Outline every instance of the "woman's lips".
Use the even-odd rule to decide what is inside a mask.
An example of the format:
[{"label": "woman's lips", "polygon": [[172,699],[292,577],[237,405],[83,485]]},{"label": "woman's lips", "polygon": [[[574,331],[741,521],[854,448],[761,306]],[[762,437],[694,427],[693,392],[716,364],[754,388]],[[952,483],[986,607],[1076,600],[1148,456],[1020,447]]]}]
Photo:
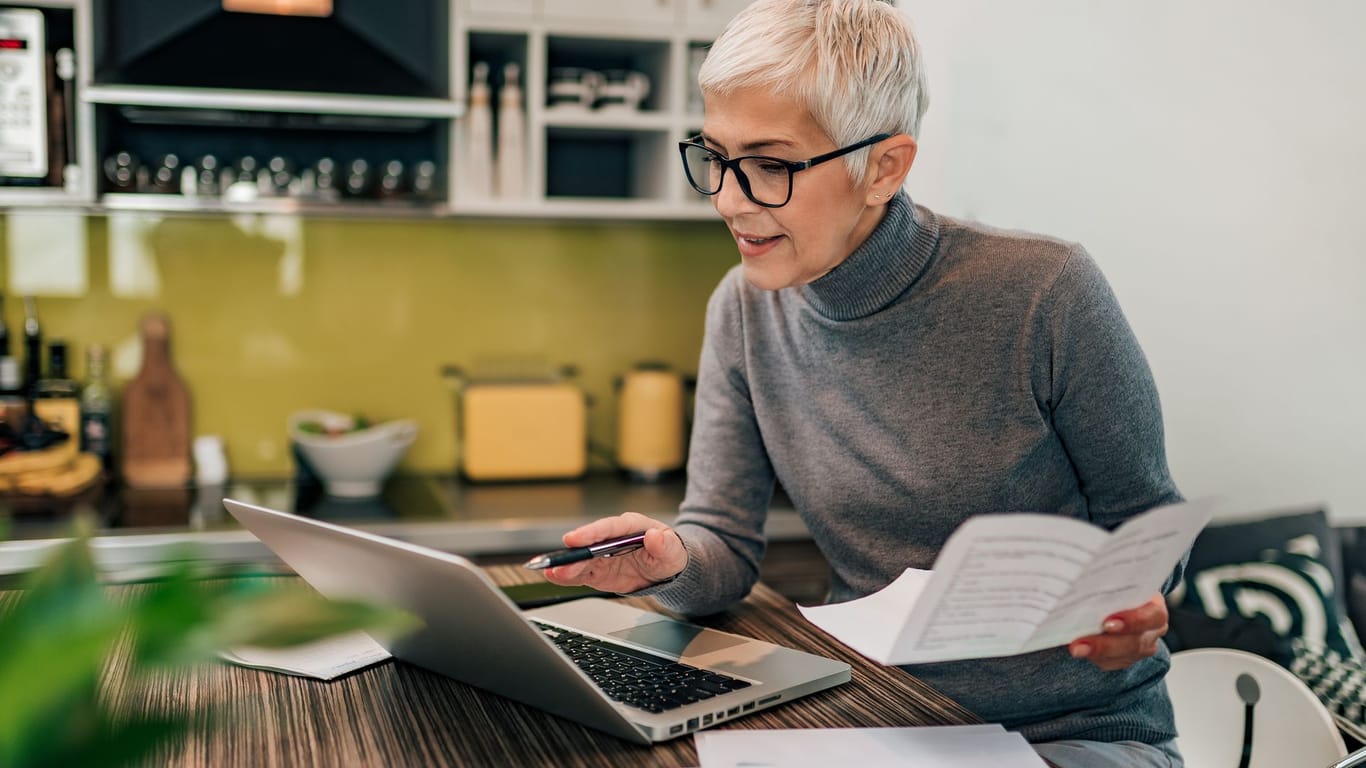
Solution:
[{"label": "woman's lips", "polygon": [[785,237],[780,235],[765,238],[754,235],[738,234],[737,232],[736,237],[738,248],[742,257],[752,258],[761,256],[775,248]]}]

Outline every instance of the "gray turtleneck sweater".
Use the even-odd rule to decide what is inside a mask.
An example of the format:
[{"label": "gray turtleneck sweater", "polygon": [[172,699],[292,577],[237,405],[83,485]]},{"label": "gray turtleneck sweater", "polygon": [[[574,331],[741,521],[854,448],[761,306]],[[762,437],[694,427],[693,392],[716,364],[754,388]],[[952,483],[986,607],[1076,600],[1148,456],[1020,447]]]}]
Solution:
[{"label": "gray turtleneck sweater", "polygon": [[[674,610],[695,615],[718,611],[743,598],[754,584],[765,548],[762,530],[776,479],[782,486],[832,567],[830,601],[849,600],[879,590],[908,567],[929,568],[950,532],[974,514],[1026,511],[1072,516],[1110,529],[1148,508],[1181,500],[1167,469],[1158,396],[1145,358],[1100,270],[1081,247],[1060,240],[954,220],[913,204],[902,192],[868,240],[833,271],[806,285],[769,292],[754,288],[733,268],[709,300],[698,381],[687,490],[675,527],[689,553],[688,567],[673,581],[644,591]],[[1019,656],[912,666],[906,669],[984,717],[1021,732],[1032,742],[1066,739],[1164,741],[1174,737],[1173,715],[1162,679],[1169,665],[1167,649],[1120,672],[1106,672],[1057,648]]]}]

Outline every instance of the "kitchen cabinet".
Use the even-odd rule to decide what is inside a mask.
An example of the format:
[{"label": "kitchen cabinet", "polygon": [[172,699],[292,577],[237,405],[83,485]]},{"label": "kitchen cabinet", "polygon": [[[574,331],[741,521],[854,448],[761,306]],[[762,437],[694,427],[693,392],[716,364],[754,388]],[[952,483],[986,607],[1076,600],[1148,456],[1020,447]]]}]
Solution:
[{"label": "kitchen cabinet", "polygon": [[[22,185],[7,177],[0,186],[0,206],[84,207],[92,210],[330,212],[431,215],[448,213],[454,122],[463,108],[452,96],[449,54],[454,1],[393,0],[385,5],[339,2],[327,17],[294,17],[228,12],[216,3],[185,4],[179,0],[31,0],[13,7],[40,7],[47,17],[49,53],[60,46],[74,52],[73,84],[63,96],[75,130],[61,187]],[[402,21],[386,22],[383,13],[402,15]]]},{"label": "kitchen cabinet", "polygon": [[75,206],[91,200],[90,179],[81,173],[93,160],[88,139],[91,133],[91,112],[78,102],[80,83],[78,41],[89,24],[88,7],[82,0],[45,0],[20,4],[0,2],[0,28],[8,44],[0,53],[0,179],[0,206]]},{"label": "kitchen cabinet", "polygon": [[[543,0],[530,18],[513,23],[504,12],[469,13],[456,19],[456,43],[463,48],[455,58],[461,99],[468,99],[469,75],[478,63],[485,63],[496,76],[508,62],[516,63],[523,74],[526,185],[521,196],[455,193],[453,212],[495,216],[539,215],[556,217],[705,219],[715,215],[707,201],[690,190],[679,163],[675,143],[698,133],[702,122],[700,98],[694,85],[696,70],[712,37],[724,24],[718,17],[744,5],[733,0],[728,4],[698,0]],[[632,80],[634,97],[624,105],[615,99],[624,80]],[[466,118],[457,122],[457,145],[470,140]],[[584,82],[597,83],[597,106],[592,106],[594,87]]]},{"label": "kitchen cabinet", "polygon": [[[289,18],[193,9],[174,0],[40,0],[23,4],[55,13],[76,56],[71,95],[72,148],[67,179],[42,187],[0,181],[0,206],[61,205],[98,210],[304,212],[393,215],[627,219],[694,219],[714,216],[708,202],[690,190],[679,165],[675,143],[698,132],[703,119],[694,76],[710,40],[748,0],[394,0],[397,6],[337,1],[331,19]],[[517,170],[515,195],[467,182],[481,162],[509,162],[516,149],[488,150],[511,126],[498,101],[513,64],[521,87]],[[477,64],[488,65],[488,112],[471,108],[471,80]],[[400,173],[391,187],[385,169]]]}]

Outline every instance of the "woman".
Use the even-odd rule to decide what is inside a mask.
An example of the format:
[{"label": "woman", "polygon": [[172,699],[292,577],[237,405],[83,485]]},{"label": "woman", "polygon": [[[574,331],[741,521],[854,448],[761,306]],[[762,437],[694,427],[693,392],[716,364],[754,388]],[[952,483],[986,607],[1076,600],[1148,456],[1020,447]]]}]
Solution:
[{"label": "woman", "polygon": [[[907,567],[929,568],[946,537],[971,515],[1005,511],[1041,511],[1076,517],[1110,528],[1149,508],[1181,499],[1166,466],[1159,404],[1149,369],[1108,285],[1086,252],[1072,243],[950,219],[913,204],[901,188],[915,158],[919,123],[927,102],[916,42],[903,15],[877,0],[759,0],[735,18],[715,43],[699,74],[706,112],[702,136],[681,146],[690,181],[713,202],[735,238],[742,262],[723,279],[708,304],[685,501],[672,529],[633,513],[597,521],[564,535],[565,545],[578,546],[648,528],[645,547],[628,557],[594,560],[547,571],[551,581],[650,595],[671,608],[691,615],[717,611],[743,598],[756,580],[764,546],[762,527],[776,478],[781,483],[832,567],[830,601],[859,598],[888,584]],[[1108,618],[1101,632],[1059,648],[1013,657],[919,665],[907,669],[984,717],[1022,732],[1048,760],[1062,766],[1179,766],[1171,707],[1162,680],[1168,666],[1165,603],[1159,594],[1148,603]]]}]

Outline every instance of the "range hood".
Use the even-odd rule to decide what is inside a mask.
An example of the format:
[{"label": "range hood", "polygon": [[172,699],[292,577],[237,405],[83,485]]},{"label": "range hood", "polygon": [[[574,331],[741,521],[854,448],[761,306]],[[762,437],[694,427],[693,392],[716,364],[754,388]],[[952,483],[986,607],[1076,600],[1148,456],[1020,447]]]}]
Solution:
[{"label": "range hood", "polygon": [[226,11],[223,0],[100,0],[96,5],[95,22],[102,27],[94,60],[97,83],[371,94],[443,98],[449,95],[447,40],[450,31],[447,4],[421,0],[332,0],[330,15],[306,16]]}]

